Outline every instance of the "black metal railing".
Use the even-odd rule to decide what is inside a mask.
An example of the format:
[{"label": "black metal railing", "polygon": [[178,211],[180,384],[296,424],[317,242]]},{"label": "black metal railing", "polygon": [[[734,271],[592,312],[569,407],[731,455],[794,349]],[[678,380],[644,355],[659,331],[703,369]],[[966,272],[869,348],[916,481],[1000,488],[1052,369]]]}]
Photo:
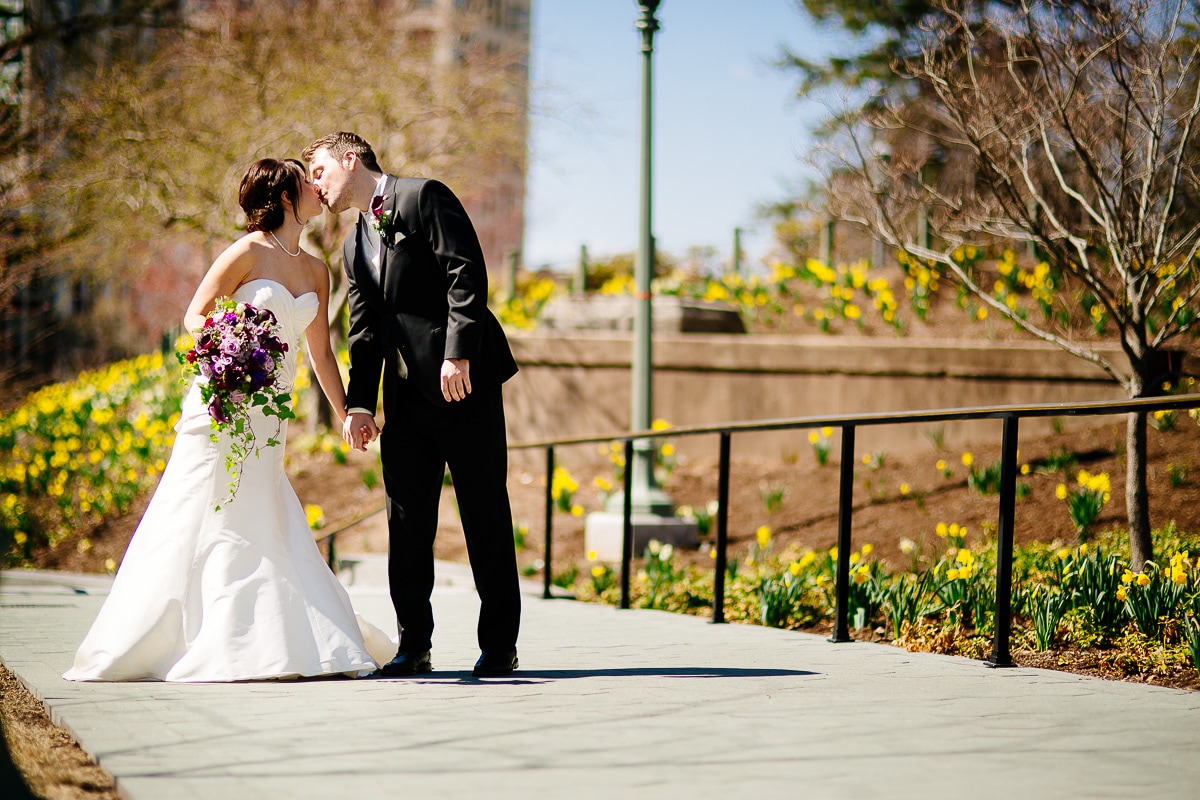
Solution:
[{"label": "black metal railing", "polygon": [[340,525],[336,528],[328,531],[319,531],[315,539],[319,547],[324,542],[327,546],[327,562],[331,570],[337,573],[339,564],[336,553],[336,537],[346,530],[359,524],[369,518],[383,512],[387,506],[382,506],[361,514],[349,521]]},{"label": "black metal railing", "polygon": [[712,622],[724,623],[724,589],[727,559],[730,450],[732,435],[739,433],[834,427],[841,430],[841,454],[837,536],[837,554],[833,643],[850,641],[848,622],[855,433],[858,427],[995,419],[1003,421],[997,545],[996,593],[993,651],[986,663],[996,667],[1012,665],[1010,653],[1012,568],[1019,421],[1024,418],[1076,416],[1104,416],[1135,412],[1148,413],[1160,410],[1180,410],[1200,407],[1200,394],[1069,404],[1019,405],[836,416],[805,417],[665,429],[512,444],[509,450],[545,450],[546,472],[543,598],[551,598],[553,497],[552,490],[556,448],[616,441],[624,442],[625,465],[622,550],[620,580],[620,608],[630,608],[630,577],[633,543],[630,480],[634,441],[716,434],[719,438],[719,454],[714,586]]}]

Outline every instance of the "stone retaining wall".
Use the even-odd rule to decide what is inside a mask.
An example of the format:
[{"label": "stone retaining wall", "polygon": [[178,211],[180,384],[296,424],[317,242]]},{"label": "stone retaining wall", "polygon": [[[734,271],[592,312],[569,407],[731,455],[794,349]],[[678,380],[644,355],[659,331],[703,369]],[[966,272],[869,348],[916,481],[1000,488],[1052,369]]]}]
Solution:
[{"label": "stone retaining wall", "polygon": [[[819,337],[676,334],[654,338],[654,416],[681,426],[776,418],[1031,403],[1074,402],[1123,398],[1122,389],[1099,368],[1047,344],[980,341],[939,341],[877,340]],[[505,388],[509,442],[605,434],[627,429],[630,415],[630,359],[633,345],[629,335],[582,333],[514,335],[511,340],[521,371]],[[775,460],[809,454],[807,431],[736,435],[733,440],[734,456]],[[858,452],[884,451],[892,453],[931,448],[925,425],[860,428],[857,439]],[[949,450],[1000,440],[1000,421],[945,424],[945,441]],[[676,448],[692,457],[716,457],[716,436],[677,439]],[[1022,422],[1022,440],[1050,432],[1053,422],[1043,419]],[[563,448],[557,458],[570,462],[595,456],[595,447]],[[1066,427],[1096,425],[1096,418],[1063,420]],[[1105,352],[1114,363],[1126,363],[1118,347]]]}]

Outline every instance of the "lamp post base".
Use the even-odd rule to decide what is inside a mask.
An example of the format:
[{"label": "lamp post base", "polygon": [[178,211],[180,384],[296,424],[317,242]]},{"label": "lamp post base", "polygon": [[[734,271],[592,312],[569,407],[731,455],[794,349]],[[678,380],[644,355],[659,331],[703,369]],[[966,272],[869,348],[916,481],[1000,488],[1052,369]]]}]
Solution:
[{"label": "lamp post base", "polygon": [[[633,540],[632,552],[635,557],[640,557],[651,539],[680,548],[695,549],[699,544],[696,519],[635,513],[631,517]],[[596,553],[596,560],[604,562],[620,562],[622,555],[623,515],[619,513],[595,512],[588,515],[585,524],[585,551]]]}]

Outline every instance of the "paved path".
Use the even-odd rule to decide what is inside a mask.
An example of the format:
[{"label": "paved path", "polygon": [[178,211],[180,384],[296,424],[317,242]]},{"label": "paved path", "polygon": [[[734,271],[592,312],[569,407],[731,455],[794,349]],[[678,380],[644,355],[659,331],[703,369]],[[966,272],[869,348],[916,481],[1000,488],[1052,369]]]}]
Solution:
[{"label": "paved path", "polygon": [[[89,594],[77,594],[59,582],[0,577],[0,657],[116,780],[122,796],[139,800],[171,798],[571,798],[677,797],[934,798],[1179,798],[1200,796],[1200,694],[1031,669],[991,670],[974,661],[860,643],[833,645],[818,636],[740,625],[714,626],[698,618],[526,597],[520,652],[522,668],[513,679],[472,680],[476,598],[461,568],[440,563],[433,673],[419,679],[380,681],[331,680],[220,685],[74,684],[59,679],[102,601],[103,580],[67,580]],[[360,613],[379,624],[390,618],[390,603],[377,584],[378,564],[362,563],[350,591]]]}]

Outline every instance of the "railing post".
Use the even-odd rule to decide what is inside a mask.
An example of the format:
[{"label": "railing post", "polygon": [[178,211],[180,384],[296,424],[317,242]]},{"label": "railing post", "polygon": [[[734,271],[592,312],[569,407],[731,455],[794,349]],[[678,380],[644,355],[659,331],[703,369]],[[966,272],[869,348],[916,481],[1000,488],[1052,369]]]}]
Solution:
[{"label": "railing post", "polygon": [[553,478],[555,467],[555,460],[554,445],[546,447],[546,485],[544,523],[543,590],[543,599],[551,599],[552,573],[552,545],[553,495]]},{"label": "railing post", "polygon": [[1014,516],[1019,418],[1013,414],[1003,417],[1003,430],[997,547],[996,592],[993,651],[991,656],[985,663],[992,667],[1013,667],[1010,652],[1012,569],[1015,520]]},{"label": "railing post", "polygon": [[833,634],[829,641],[837,643],[851,641],[848,626],[849,569],[850,565],[852,509],[855,457],[855,425],[843,425],[842,430],[839,500],[837,537],[838,554],[836,566],[835,597],[835,620]]},{"label": "railing post", "polygon": [[727,557],[729,477],[730,469],[730,447],[731,433],[723,430],[720,434],[719,445],[718,504],[716,523],[716,544],[712,619],[712,623],[724,623],[724,600]]},{"label": "railing post", "polygon": [[630,575],[633,545],[632,514],[632,483],[633,461],[633,439],[626,439],[624,443],[624,471],[623,480],[624,486],[623,509],[622,556],[620,580],[620,608],[625,609],[630,608]]}]

